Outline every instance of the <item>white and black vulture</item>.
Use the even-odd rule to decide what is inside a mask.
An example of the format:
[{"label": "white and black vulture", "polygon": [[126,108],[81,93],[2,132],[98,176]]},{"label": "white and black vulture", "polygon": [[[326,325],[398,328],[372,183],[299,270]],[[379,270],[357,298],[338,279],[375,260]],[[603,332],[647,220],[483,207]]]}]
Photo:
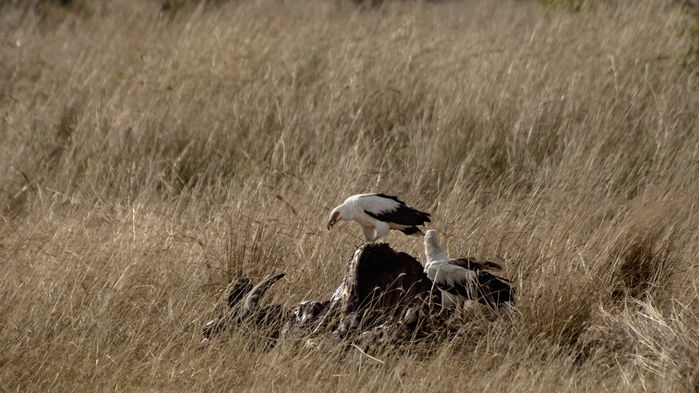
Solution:
[{"label": "white and black vulture", "polygon": [[378,193],[354,195],[346,199],[343,203],[332,210],[327,225],[328,230],[340,220],[355,221],[361,225],[366,242],[373,242],[388,235],[391,230],[398,230],[408,235],[423,233],[417,226],[430,222],[429,213],[422,212],[409,206],[394,196]]},{"label": "white and black vulture", "polygon": [[433,230],[428,230],[425,235],[424,242],[426,259],[425,272],[442,294],[442,307],[462,307],[469,301],[477,301],[495,308],[505,305],[514,305],[514,295],[509,280],[492,274],[486,269],[500,270],[501,266],[493,262],[481,262],[468,258],[452,259],[444,252],[439,243],[437,233]]}]

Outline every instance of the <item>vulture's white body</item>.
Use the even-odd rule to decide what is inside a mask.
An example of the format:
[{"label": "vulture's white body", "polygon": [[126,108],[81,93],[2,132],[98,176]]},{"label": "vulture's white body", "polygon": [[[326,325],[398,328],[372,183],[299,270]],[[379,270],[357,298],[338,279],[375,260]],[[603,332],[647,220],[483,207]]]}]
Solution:
[{"label": "vulture's white body", "polygon": [[514,295],[508,280],[494,275],[486,271],[486,269],[501,269],[500,265],[492,262],[480,262],[467,258],[454,259],[449,257],[440,246],[436,232],[430,229],[425,235],[424,241],[426,261],[425,272],[428,277],[441,292],[443,306],[450,307],[456,306],[461,307],[473,301],[477,301],[495,308],[505,304],[513,305]]},{"label": "vulture's white body", "polygon": [[442,305],[447,307],[462,306],[468,300],[473,300],[465,296],[459,295],[458,291],[448,291],[449,288],[458,288],[470,293],[474,292],[477,281],[477,277],[476,272],[454,264],[452,264],[453,259],[448,257],[439,244],[436,232],[432,230],[426,231],[424,243],[426,259],[425,272],[427,275],[440,290],[442,299]]}]

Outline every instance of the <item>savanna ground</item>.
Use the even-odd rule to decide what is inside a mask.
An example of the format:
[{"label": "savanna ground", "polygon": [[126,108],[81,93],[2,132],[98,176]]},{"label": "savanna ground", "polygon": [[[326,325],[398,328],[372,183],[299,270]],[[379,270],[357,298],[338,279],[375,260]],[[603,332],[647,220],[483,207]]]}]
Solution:
[{"label": "savanna ground", "polygon": [[[156,1],[118,0],[98,2],[0,2],[0,266],[0,390],[5,391],[309,391],[469,391],[502,392],[697,391],[699,387],[699,108],[696,16],[676,2],[648,0],[571,4],[525,1],[396,2],[372,8],[341,1],[177,2],[167,11]],[[350,194],[371,191],[387,192],[432,213],[433,223],[450,254],[491,259],[503,264],[517,291],[518,312],[498,317],[465,319],[463,330],[429,353],[417,345],[374,353],[375,360],[330,339],[309,347],[288,339],[266,352],[249,333],[234,332],[201,349],[201,326],[223,308],[227,283],[244,272],[256,280],[280,271],[288,274],[263,299],[292,306],[302,299],[328,299],[362,235],[356,224],[338,224],[330,233],[324,228],[329,210]],[[387,241],[423,261],[422,239],[393,233]]]}]

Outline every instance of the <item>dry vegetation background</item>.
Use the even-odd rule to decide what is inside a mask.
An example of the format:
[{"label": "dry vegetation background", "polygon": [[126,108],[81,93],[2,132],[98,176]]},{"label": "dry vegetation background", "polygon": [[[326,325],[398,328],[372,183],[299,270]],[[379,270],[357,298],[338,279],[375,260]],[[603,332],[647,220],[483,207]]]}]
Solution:
[{"label": "dry vegetation background", "polygon": [[[7,2],[0,5],[0,265],[0,391],[311,391],[533,391],[695,391],[699,390],[699,143],[696,17],[672,1],[599,2],[579,8],[525,1],[397,2],[370,9],[341,1],[179,2],[165,11],[157,1],[118,0],[98,2]],[[256,280],[280,271],[288,274],[263,299],[292,306],[302,299],[328,299],[362,235],[355,223],[324,230],[328,211],[350,194],[371,191],[389,192],[430,213],[450,255],[490,258],[503,264],[518,293],[518,312],[493,319],[473,317],[460,332],[428,356],[422,348],[377,352],[377,361],[329,340],[312,349],[290,339],[265,352],[249,334],[235,332],[200,350],[201,326],[223,308],[226,284],[243,272]],[[421,239],[393,233],[390,245],[424,260]]]}]

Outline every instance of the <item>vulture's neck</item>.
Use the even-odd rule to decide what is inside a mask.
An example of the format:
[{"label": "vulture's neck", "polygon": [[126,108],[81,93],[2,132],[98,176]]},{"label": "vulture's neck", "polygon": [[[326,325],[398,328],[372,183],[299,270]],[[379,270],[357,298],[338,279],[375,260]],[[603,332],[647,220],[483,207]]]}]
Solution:
[{"label": "vulture's neck", "polygon": [[448,259],[448,257],[435,239],[427,239],[425,243],[425,252],[427,259],[427,263],[430,263],[436,261]]}]

